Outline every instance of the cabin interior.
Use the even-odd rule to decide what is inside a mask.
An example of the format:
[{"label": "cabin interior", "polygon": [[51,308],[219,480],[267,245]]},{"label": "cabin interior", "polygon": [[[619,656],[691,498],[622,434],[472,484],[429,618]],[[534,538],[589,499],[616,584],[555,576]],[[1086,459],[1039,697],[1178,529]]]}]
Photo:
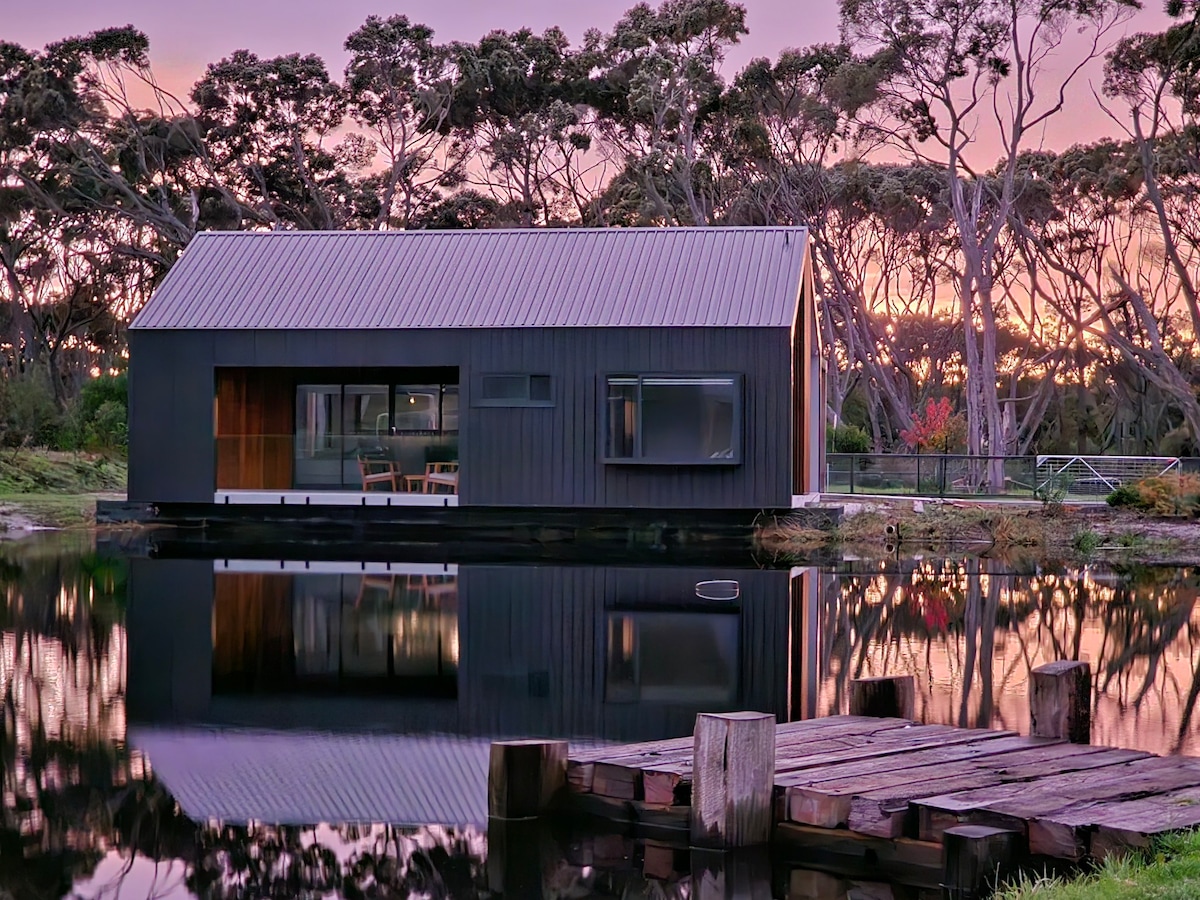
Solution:
[{"label": "cabin interior", "polygon": [[457,367],[418,368],[322,369],[217,368],[214,404],[217,490],[379,490],[431,493],[457,493],[459,413],[459,371]]}]

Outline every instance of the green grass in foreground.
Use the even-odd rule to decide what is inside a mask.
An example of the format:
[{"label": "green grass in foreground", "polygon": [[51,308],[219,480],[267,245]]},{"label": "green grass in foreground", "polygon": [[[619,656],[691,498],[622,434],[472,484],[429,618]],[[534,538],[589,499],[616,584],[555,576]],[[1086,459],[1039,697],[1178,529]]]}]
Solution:
[{"label": "green grass in foreground", "polygon": [[1134,855],[1108,861],[1096,872],[1071,881],[1047,880],[1026,880],[998,892],[995,900],[1136,900],[1194,900],[1200,896],[1200,831],[1165,837],[1157,843],[1154,851],[1144,856]]}]

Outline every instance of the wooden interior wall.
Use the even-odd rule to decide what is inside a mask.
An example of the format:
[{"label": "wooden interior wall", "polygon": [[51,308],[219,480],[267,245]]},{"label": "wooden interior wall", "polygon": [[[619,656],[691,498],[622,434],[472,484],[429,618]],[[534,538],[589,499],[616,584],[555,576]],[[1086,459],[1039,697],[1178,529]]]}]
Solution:
[{"label": "wooden interior wall", "polygon": [[294,667],[294,648],[292,618],[292,577],[288,575],[273,575],[253,573],[217,573],[215,577],[213,613],[213,669],[214,687],[220,691],[237,691],[269,688],[282,681],[289,681]]},{"label": "wooden interior wall", "polygon": [[217,490],[242,489],[290,489],[293,484],[294,387],[290,373],[281,370],[253,368],[217,368],[215,389],[216,485]]}]

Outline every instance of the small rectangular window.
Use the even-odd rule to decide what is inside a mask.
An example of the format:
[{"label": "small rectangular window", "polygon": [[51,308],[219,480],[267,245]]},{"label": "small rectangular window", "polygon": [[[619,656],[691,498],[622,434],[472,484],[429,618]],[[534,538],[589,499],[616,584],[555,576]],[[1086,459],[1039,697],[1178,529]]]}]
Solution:
[{"label": "small rectangular window", "polygon": [[621,375],[607,378],[605,441],[605,458],[611,462],[675,464],[736,464],[740,462],[741,420],[742,414],[740,380],[738,376]]},{"label": "small rectangular window", "polygon": [[515,374],[485,374],[479,377],[474,395],[473,405],[480,406],[522,407],[533,406],[553,406],[551,377],[547,375]]}]

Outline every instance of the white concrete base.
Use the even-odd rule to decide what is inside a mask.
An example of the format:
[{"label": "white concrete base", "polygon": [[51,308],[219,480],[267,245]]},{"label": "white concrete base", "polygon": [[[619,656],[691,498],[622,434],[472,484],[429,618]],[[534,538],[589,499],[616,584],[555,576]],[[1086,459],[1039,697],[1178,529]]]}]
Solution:
[{"label": "white concrete base", "polygon": [[812,493],[799,495],[792,495],[791,504],[791,509],[798,509],[820,504],[822,500],[822,495],[816,492]]},{"label": "white concrete base", "polygon": [[381,562],[313,560],[267,560],[217,559],[213,567],[215,572],[268,574],[285,573],[334,574],[403,575],[450,576],[457,575],[458,564],[445,563]]},{"label": "white concrete base", "polygon": [[222,505],[277,505],[402,507],[458,507],[460,498],[455,494],[435,494],[374,491],[366,492],[342,491],[316,491],[294,490],[280,491],[227,490],[214,492],[214,503]]}]

